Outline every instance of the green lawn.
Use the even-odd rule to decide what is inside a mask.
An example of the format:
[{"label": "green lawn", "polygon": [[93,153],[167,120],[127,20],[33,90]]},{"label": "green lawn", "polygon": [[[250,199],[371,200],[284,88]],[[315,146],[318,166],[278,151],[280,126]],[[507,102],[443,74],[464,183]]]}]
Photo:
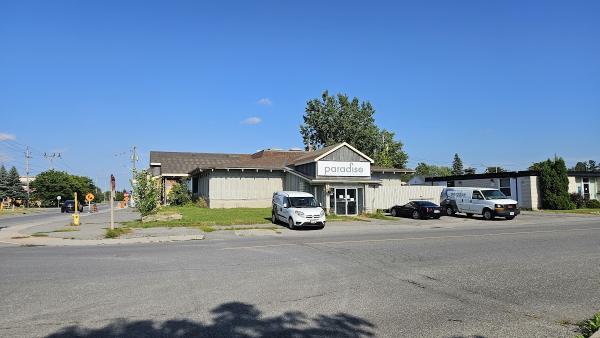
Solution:
[{"label": "green lawn", "polygon": [[242,225],[265,224],[271,223],[271,208],[243,208],[217,209],[199,208],[195,206],[183,206],[181,207],[166,207],[161,209],[158,214],[180,213],[184,217],[180,220],[160,221],[143,223],[140,221],[126,222],[125,226],[146,228],[151,227],[174,227],[178,226],[193,227],[199,227],[215,225],[229,226],[234,225]]},{"label": "green lawn", "polygon": [[[167,207],[160,209],[159,214],[168,214],[179,213],[183,216],[181,220],[159,221],[145,223],[139,221],[124,222],[123,226],[138,228],[165,227],[206,227],[213,226],[254,225],[271,223],[271,208],[243,208],[217,209],[199,208],[195,206],[184,206],[180,207]],[[327,215],[327,221],[369,221],[369,218],[384,219],[393,219],[382,214],[365,214],[360,217],[331,215]]]}]

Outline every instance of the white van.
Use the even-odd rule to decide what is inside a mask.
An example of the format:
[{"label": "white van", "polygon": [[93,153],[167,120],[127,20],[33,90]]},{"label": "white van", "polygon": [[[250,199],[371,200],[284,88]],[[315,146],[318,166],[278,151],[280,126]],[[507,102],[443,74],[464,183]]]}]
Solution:
[{"label": "white van", "polygon": [[452,187],[443,189],[440,199],[440,204],[445,210],[447,215],[453,215],[457,212],[464,213],[469,217],[475,214],[483,215],[486,220],[490,220],[497,216],[504,217],[509,220],[514,219],[520,212],[516,201],[509,198],[498,189],[488,188],[464,187]]},{"label": "white van", "polygon": [[325,212],[321,206],[316,200],[312,194],[303,192],[289,191],[281,191],[273,194],[272,205],[272,222],[275,224],[280,221],[287,223],[290,230],[298,226],[316,226],[322,228],[326,226],[326,221]]}]

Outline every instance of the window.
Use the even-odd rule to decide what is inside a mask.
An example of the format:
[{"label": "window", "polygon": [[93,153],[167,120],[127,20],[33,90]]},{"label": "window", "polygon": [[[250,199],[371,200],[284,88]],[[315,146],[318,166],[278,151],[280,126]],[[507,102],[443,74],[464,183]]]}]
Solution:
[{"label": "window", "polygon": [[474,191],[472,195],[472,199],[482,199],[480,200],[484,199],[480,192],[478,191]]},{"label": "window", "polygon": [[511,191],[510,178],[501,178],[500,181],[500,190],[503,194],[507,196],[511,196],[512,195]]}]

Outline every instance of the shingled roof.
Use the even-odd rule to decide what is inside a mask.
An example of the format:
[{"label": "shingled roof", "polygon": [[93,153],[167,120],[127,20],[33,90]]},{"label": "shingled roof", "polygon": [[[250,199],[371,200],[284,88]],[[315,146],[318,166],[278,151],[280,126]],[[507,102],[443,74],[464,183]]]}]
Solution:
[{"label": "shingled roof", "polygon": [[301,151],[263,150],[253,154],[239,154],[205,153],[173,152],[150,151],[150,164],[160,163],[161,169],[161,173],[165,175],[180,175],[187,174],[196,169],[220,169],[237,168],[260,169],[281,169],[292,164],[299,157],[305,155],[306,152]]}]

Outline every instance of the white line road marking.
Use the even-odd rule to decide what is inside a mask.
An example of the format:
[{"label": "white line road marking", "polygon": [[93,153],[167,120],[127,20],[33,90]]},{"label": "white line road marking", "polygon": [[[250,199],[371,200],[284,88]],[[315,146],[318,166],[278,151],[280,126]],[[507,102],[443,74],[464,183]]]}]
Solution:
[{"label": "white line road marking", "polygon": [[441,239],[450,239],[463,238],[482,237],[516,235],[544,233],[551,233],[570,232],[581,231],[600,230],[600,228],[576,228],[574,229],[545,230],[510,232],[494,233],[482,234],[435,236],[417,237],[397,238],[356,240],[338,241],[316,242],[293,243],[266,245],[222,248],[221,250],[237,250],[274,247],[289,246],[314,245],[348,244],[366,243],[387,242],[401,241],[418,240]]}]

